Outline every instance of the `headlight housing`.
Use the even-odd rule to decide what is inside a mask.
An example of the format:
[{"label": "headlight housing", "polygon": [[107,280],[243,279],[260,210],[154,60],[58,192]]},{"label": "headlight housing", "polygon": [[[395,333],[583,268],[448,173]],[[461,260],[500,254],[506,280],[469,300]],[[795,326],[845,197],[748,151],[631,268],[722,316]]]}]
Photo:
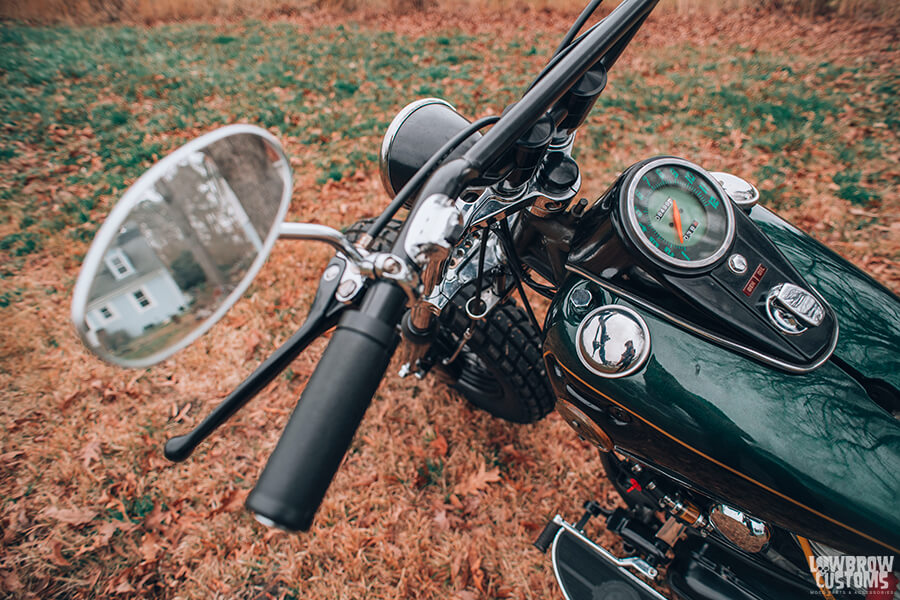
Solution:
[{"label": "headlight housing", "polygon": [[[447,101],[437,98],[424,98],[408,104],[394,117],[385,134],[381,146],[379,166],[383,185],[390,196],[394,197],[413,176],[441,147],[470,123],[466,118],[461,115]],[[480,138],[481,134],[475,133],[463,142],[449,155],[448,161],[460,156]],[[411,201],[403,205],[410,209]]]}]

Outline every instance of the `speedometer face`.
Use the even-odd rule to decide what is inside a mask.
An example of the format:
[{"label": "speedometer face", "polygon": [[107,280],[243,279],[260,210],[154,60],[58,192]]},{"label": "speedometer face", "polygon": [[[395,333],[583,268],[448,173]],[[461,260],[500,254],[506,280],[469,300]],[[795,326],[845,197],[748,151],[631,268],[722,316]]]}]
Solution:
[{"label": "speedometer face", "polygon": [[725,254],[732,240],[734,232],[734,217],[730,202],[719,187],[703,169],[682,159],[662,158],[650,162],[639,169],[628,187],[625,207],[636,238],[654,255],[672,265],[684,268],[696,268],[711,264]]}]

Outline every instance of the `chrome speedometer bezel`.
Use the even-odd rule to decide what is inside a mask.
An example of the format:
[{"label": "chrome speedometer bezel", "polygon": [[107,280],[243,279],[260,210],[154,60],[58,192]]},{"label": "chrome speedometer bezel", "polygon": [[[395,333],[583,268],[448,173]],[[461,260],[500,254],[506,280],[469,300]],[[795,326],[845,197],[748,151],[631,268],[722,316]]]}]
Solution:
[{"label": "chrome speedometer bezel", "polygon": [[439,98],[430,97],[412,101],[402,108],[393,119],[389,125],[383,137],[379,155],[379,169],[382,183],[385,189],[392,198],[400,191],[401,186],[395,186],[391,179],[390,168],[390,154],[391,148],[402,126],[411,115],[419,109],[429,105],[442,105],[455,112],[455,108],[447,101]]},{"label": "chrome speedometer bezel", "polygon": [[[695,270],[704,269],[716,264],[725,257],[732,245],[735,235],[735,216],[732,201],[722,187],[709,172],[693,162],[678,157],[657,157],[645,163],[631,176],[624,194],[624,204],[625,220],[629,229],[629,236],[637,242],[653,258],[669,266],[685,270]],[[714,253],[704,259],[688,261],[671,256],[655,246],[641,233],[640,226],[634,211],[637,186],[644,175],[653,170],[668,165],[674,165],[694,170],[703,177],[719,196],[724,207],[727,223],[725,239]]]}]

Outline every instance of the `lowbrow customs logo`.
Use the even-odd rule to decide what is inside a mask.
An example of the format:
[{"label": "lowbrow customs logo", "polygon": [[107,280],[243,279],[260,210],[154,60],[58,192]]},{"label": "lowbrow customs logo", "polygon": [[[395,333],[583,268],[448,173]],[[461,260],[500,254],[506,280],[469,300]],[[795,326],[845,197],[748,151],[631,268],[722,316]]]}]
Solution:
[{"label": "lowbrow customs logo", "polygon": [[868,592],[884,592],[884,598],[892,598],[897,586],[897,579],[892,575],[894,563],[894,556],[861,556],[839,555],[837,556],[809,556],[809,563],[812,573],[817,573],[817,584],[835,594],[863,591]]}]

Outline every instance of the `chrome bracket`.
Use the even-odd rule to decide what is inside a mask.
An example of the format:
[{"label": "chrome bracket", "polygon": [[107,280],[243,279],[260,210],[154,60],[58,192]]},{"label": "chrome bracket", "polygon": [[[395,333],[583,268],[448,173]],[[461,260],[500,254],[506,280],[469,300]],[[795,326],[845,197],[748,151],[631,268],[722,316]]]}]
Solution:
[{"label": "chrome bracket", "polygon": [[474,208],[466,214],[466,229],[486,228],[498,221],[529,207],[542,197],[548,201],[564,205],[569,202],[578,194],[582,181],[580,171],[577,178],[571,187],[562,193],[553,194],[541,189],[534,179],[520,192],[512,197],[505,196],[492,188],[486,189],[474,204]]},{"label": "chrome bracket", "polygon": [[282,223],[279,228],[279,237],[284,239],[318,241],[329,244],[337,250],[336,256],[346,263],[334,297],[341,303],[351,303],[364,287],[365,279],[384,279],[394,281],[403,289],[411,304],[420,297],[421,282],[417,271],[402,258],[390,253],[370,252],[363,247],[352,244],[344,234],[337,230],[323,225],[304,223]]},{"label": "chrome bracket", "polygon": [[[601,558],[622,569],[630,569],[651,580],[655,579],[658,574],[658,570],[646,561],[638,557],[619,558],[614,555],[588,538],[584,533],[565,521],[558,513],[553,519],[554,523],[561,526],[553,543],[555,547],[560,534],[564,531],[576,537]],[[654,597],[664,600],[666,599],[644,582],[632,575],[631,579]],[[557,570],[556,563],[553,570]],[[553,553],[555,564],[555,551]]]},{"label": "chrome bracket", "polygon": [[339,252],[336,256],[345,262],[345,266],[341,275],[341,279],[335,291],[335,299],[339,302],[346,304],[351,303],[364,287],[365,280],[358,265],[348,260],[346,256]]},{"label": "chrome bracket", "polygon": [[[452,252],[442,279],[423,300],[431,305],[435,314],[440,314],[460,289],[468,283],[476,279],[477,273],[478,254],[480,250],[480,236],[486,234],[486,230],[470,233]],[[505,264],[506,259],[499,241],[495,236],[488,240],[487,251],[485,257],[484,272],[489,273],[497,267]],[[494,307],[503,300],[501,290],[497,290],[494,285],[486,285],[481,292],[481,298],[486,308],[482,317]]]}]

